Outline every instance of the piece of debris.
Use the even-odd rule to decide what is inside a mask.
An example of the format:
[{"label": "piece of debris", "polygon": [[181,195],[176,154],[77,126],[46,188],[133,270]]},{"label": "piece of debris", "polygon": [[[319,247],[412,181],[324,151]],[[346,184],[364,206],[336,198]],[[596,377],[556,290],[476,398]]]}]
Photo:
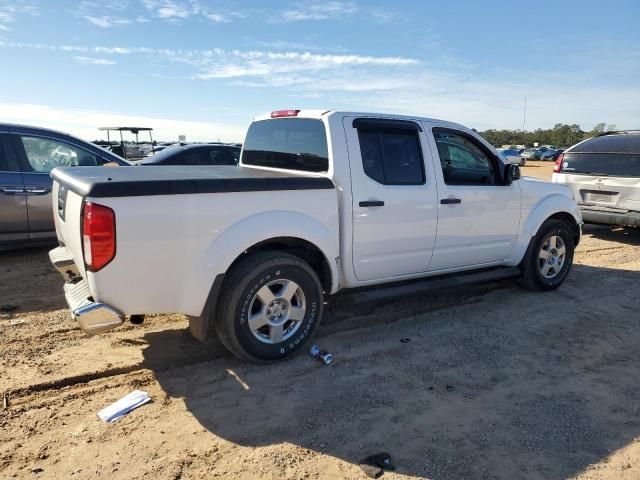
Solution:
[{"label": "piece of debris", "polygon": [[26,323],[26,320],[22,319],[14,319],[9,322],[9,325],[14,326]]},{"label": "piece of debris", "polygon": [[310,355],[315,359],[327,365],[331,364],[333,360],[332,354],[322,349],[318,345],[313,345],[310,350]]},{"label": "piece of debris", "polygon": [[18,306],[17,305],[9,304],[3,304],[5,305],[0,305],[0,312],[7,313],[13,312],[13,311],[17,310]]},{"label": "piece of debris", "polygon": [[131,411],[151,401],[151,399],[148,393],[140,390],[136,390],[103,409],[97,413],[98,417],[105,422],[110,423],[115,421]]},{"label": "piece of debris", "polygon": [[377,454],[371,455],[367,457],[359,462],[361,468],[365,474],[371,478],[379,478],[383,475],[385,470],[393,471],[397,469],[391,462],[391,456],[387,453],[383,452]]},{"label": "piece of debris", "polygon": [[405,344],[410,342],[411,340],[412,339],[408,338],[404,337],[406,338],[401,338],[400,341],[401,343],[405,343]]},{"label": "piece of debris", "polygon": [[3,397],[3,410],[7,410],[9,407],[9,396],[6,394],[4,394]]}]

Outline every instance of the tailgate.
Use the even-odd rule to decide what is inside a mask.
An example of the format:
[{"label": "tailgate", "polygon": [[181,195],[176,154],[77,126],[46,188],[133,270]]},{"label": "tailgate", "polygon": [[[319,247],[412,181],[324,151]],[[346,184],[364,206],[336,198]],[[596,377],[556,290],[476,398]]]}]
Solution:
[{"label": "tailgate", "polygon": [[640,178],[611,177],[605,176],[573,174],[562,172],[566,174],[564,183],[573,189],[577,203],[583,206],[603,207],[623,211],[640,211]]},{"label": "tailgate", "polygon": [[60,244],[66,246],[73,258],[74,262],[82,276],[85,277],[85,268],[82,249],[81,229],[83,197],[68,188],[68,185],[56,178],[54,178],[52,193],[53,209],[53,214],[57,236]]},{"label": "tailgate", "polygon": [[593,207],[618,210],[619,211],[640,211],[640,154],[622,152],[618,153],[574,152],[569,150],[564,156],[561,173],[565,176],[564,182],[573,189],[577,203],[587,207]]}]

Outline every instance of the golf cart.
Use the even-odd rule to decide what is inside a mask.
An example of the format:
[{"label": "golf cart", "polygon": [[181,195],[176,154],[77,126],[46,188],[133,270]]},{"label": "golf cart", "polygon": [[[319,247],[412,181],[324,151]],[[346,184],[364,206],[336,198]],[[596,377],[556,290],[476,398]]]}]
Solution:
[{"label": "golf cart", "polygon": [[[143,158],[150,152],[155,152],[155,144],[152,137],[152,128],[146,127],[100,127],[99,130],[107,132],[107,143],[106,148],[117,155],[128,160],[138,160]],[[123,132],[129,132],[135,135],[135,141],[124,141]],[[118,143],[116,138],[115,144],[111,142],[110,132],[119,132],[120,142]],[[139,140],[139,132],[149,132],[149,141],[143,141]]]}]

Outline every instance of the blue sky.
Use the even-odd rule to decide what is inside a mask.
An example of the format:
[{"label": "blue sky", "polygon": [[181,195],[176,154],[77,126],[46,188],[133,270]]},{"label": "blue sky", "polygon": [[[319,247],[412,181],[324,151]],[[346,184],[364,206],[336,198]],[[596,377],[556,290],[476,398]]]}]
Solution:
[{"label": "blue sky", "polygon": [[443,118],[478,128],[522,128],[523,100],[527,96],[527,129],[552,127],[556,123],[578,123],[585,130],[602,121],[623,128],[640,128],[640,1],[543,1],[529,2],[495,1],[323,1],[127,0],[98,1],[58,0],[0,0],[0,120],[55,127],[91,139],[99,137],[97,127],[109,124],[132,124],[155,127],[157,137],[171,139],[182,133],[192,140],[241,140],[253,115],[288,107],[393,112]]}]

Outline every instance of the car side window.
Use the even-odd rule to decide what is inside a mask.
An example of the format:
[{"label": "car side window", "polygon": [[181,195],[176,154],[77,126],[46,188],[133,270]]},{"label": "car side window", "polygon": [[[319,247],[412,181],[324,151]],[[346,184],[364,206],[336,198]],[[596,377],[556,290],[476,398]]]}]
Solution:
[{"label": "car side window", "polygon": [[210,165],[237,165],[239,158],[239,154],[233,150],[229,148],[216,148],[209,151]]},{"label": "car side window", "polygon": [[498,183],[497,167],[494,160],[476,142],[466,135],[443,129],[433,129],[445,183],[449,185],[494,185]]},{"label": "car side window", "polygon": [[193,148],[187,150],[180,155],[179,161],[173,164],[186,165],[206,165],[206,152],[199,148]]},{"label": "car side window", "polygon": [[4,141],[1,135],[0,136],[0,171],[8,171],[9,169],[8,165],[7,156],[5,152]]},{"label": "car side window", "polygon": [[101,163],[96,155],[88,151],[61,141],[40,137],[20,136],[23,145],[27,160],[33,171],[46,173],[50,172],[53,168],[61,166],[95,166]]},{"label": "car side window", "polygon": [[377,182],[386,185],[421,185],[425,183],[424,165],[420,143],[417,131],[392,128],[376,127],[358,128],[358,135],[364,172],[368,176]]}]

